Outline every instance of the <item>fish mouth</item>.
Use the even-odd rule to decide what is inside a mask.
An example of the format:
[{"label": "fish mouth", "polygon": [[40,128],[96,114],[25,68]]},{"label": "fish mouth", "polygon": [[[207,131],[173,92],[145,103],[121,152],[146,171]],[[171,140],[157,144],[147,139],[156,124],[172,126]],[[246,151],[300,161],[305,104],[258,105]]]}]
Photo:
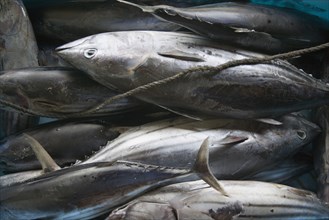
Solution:
[{"label": "fish mouth", "polygon": [[62,52],[66,50],[71,49],[78,46],[83,44],[88,40],[89,40],[90,37],[88,37],[86,38],[78,39],[78,40],[65,44],[56,48],[55,47],[55,52],[60,54],[60,52]]}]

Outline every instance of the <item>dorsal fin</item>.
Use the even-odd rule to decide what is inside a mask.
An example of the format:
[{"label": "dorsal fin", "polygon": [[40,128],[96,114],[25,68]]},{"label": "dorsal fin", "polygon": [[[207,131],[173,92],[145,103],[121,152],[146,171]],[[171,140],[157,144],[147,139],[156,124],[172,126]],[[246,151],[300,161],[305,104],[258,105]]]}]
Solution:
[{"label": "dorsal fin", "polygon": [[181,60],[185,61],[198,62],[205,62],[204,58],[196,54],[192,54],[181,51],[176,49],[177,50],[166,51],[162,52],[158,52],[158,55],[165,57]]},{"label": "dorsal fin", "polygon": [[23,135],[24,137],[30,145],[40,163],[44,172],[49,172],[61,169],[52,158],[48,153],[42,146],[39,142],[29,135],[25,133]]},{"label": "dorsal fin", "polygon": [[212,187],[223,194],[223,195],[228,196],[223,187],[217,180],[215,176],[212,173],[209,166],[209,148],[208,150],[209,142],[209,137],[207,137],[203,142],[198,152],[196,161],[192,169],[192,171],[196,173],[198,176]]}]

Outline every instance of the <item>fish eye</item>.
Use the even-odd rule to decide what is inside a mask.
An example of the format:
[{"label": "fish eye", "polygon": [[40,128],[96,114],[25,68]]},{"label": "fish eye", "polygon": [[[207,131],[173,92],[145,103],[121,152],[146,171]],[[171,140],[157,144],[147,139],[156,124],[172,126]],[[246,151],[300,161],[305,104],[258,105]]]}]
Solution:
[{"label": "fish eye", "polygon": [[299,130],[297,131],[297,135],[300,139],[304,140],[306,137],[307,136],[305,132],[301,130]]},{"label": "fish eye", "polygon": [[97,52],[97,49],[91,48],[93,49],[86,49],[84,52],[84,56],[89,59],[95,56]]}]

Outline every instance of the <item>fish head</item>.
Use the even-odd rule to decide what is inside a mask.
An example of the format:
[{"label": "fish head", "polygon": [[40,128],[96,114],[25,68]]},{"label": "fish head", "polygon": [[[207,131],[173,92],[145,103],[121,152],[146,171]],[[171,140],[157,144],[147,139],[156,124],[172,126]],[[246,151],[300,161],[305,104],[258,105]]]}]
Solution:
[{"label": "fish head", "polygon": [[311,142],[316,136],[320,134],[321,130],[319,126],[313,123],[302,117],[297,117],[298,120],[296,120],[296,126],[294,126],[294,130],[293,131],[298,140],[304,144],[307,144]]},{"label": "fish head", "polygon": [[[151,40],[149,34],[142,32],[131,33],[125,32],[113,32],[111,33],[104,33],[90,36],[69,43],[57,48],[56,49],[57,54],[72,65],[88,74],[91,78],[104,85],[111,88],[117,88],[116,83],[120,81],[126,83],[132,76],[135,69],[143,63],[147,48],[144,44],[150,44]],[[139,39],[137,44],[135,38]]]},{"label": "fish head", "polygon": [[281,148],[277,148],[279,152],[276,153],[276,155],[291,155],[299,151],[303,147],[308,144],[312,142],[317,135],[321,132],[321,129],[315,124],[309,121],[302,117],[295,115],[292,114],[281,117],[283,124],[282,126],[278,126],[278,128],[273,130],[271,137],[267,137],[271,140],[272,138],[273,143],[280,143],[280,145],[286,147]]}]

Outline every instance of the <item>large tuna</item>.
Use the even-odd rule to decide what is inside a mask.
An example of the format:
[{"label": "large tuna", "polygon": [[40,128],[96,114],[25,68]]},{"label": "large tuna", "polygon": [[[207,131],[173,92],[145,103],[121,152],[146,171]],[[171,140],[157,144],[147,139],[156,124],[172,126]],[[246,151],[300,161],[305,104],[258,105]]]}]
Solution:
[{"label": "large tuna", "polygon": [[[208,114],[219,117],[240,118],[258,118],[273,117],[302,109],[314,107],[329,103],[329,86],[315,79],[288,63],[281,60],[275,60],[265,64],[249,65],[243,65],[226,69],[219,72],[215,70],[211,71],[196,71],[169,83],[156,86],[134,95],[138,98],[190,117],[201,118]],[[121,90],[127,91],[154,81],[163,79],[192,68],[208,66],[216,66],[234,60],[238,60],[253,57],[264,57],[262,55],[220,45],[201,37],[189,34],[145,31],[117,32],[98,34],[75,41],[57,48],[59,55],[78,68],[84,71],[101,84]]]},{"label": "large tuna", "polygon": [[174,119],[168,119],[143,125],[139,127],[133,128],[125,132],[83,163],[89,163],[105,161],[113,162],[117,160],[126,160],[145,163],[154,164],[162,166],[185,167],[191,168],[199,147],[205,137],[209,137],[210,145],[210,166],[213,172],[218,179],[236,179],[249,177],[253,174],[261,170],[272,166],[297,152],[304,145],[310,142],[319,132],[318,126],[299,117],[290,115],[280,118],[282,125],[272,125],[254,121],[244,120],[213,119],[209,119],[202,121],[197,121],[182,117]]},{"label": "large tuna", "polygon": [[23,183],[18,183],[13,185],[0,188],[1,217],[5,219],[38,219],[42,218],[63,219],[91,219],[107,212],[114,208],[127,202],[155,188],[173,183],[182,181],[181,177],[191,174],[191,172],[195,172],[203,179],[217,189],[224,192],[219,184],[209,171],[208,162],[208,143],[206,139],[200,148],[194,167],[192,170],[174,168],[150,165],[125,161],[92,163],[90,164],[74,166],[66,169],[59,170],[39,143],[27,136],[33,149],[44,168],[53,166],[54,171]]}]

